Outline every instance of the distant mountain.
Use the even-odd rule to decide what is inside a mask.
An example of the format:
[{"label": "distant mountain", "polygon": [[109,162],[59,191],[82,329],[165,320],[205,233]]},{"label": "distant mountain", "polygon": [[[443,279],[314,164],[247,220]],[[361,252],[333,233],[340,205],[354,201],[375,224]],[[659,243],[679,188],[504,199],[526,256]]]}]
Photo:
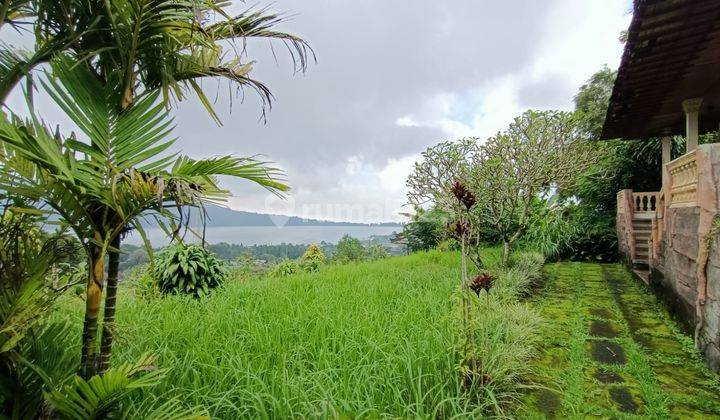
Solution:
[{"label": "distant mountain", "polygon": [[403,226],[399,223],[376,223],[370,224],[343,222],[339,222],[311,219],[304,219],[299,217],[248,212],[234,210],[218,206],[210,205],[206,207],[208,216],[207,225],[209,227],[246,226]]}]

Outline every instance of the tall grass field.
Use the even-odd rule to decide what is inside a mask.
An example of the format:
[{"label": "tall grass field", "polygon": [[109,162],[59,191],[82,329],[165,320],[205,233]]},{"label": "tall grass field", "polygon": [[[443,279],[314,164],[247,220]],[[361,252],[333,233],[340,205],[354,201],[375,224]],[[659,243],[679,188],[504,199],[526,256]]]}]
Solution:
[{"label": "tall grass field", "polygon": [[[156,354],[158,367],[170,369],[161,385],[135,395],[140,400],[178,398],[189,406],[204,406],[213,418],[382,417],[447,417],[477,414],[484,409],[465,396],[458,376],[452,297],[459,284],[459,253],[434,251],[380,261],[327,267],[317,273],[292,275],[288,277],[229,281],[223,288],[202,299],[173,296],[148,299],[134,293],[131,285],[123,285],[118,305],[118,334],[121,338],[114,350],[113,362],[134,361],[147,351]],[[80,317],[82,304],[79,300],[65,305],[64,316]],[[72,324],[82,325],[78,318]]]}]

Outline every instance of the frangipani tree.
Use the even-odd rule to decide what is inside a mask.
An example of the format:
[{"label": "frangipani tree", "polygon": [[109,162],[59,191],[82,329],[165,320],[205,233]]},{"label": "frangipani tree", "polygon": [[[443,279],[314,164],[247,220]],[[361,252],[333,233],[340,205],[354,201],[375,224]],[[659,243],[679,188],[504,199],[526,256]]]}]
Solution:
[{"label": "frangipani tree", "polygon": [[479,233],[480,222],[479,216],[482,209],[477,204],[471,211],[458,203],[458,199],[453,193],[453,185],[459,181],[465,182],[471,172],[478,155],[482,153],[481,144],[478,138],[469,137],[454,141],[443,142],[429,148],[422,153],[422,160],[415,163],[414,169],[406,181],[408,189],[408,200],[414,207],[423,207],[434,206],[434,214],[450,221],[458,221],[461,217],[464,223],[468,254],[478,266],[482,265],[479,253],[480,238]]},{"label": "frangipani tree", "polygon": [[595,154],[590,143],[584,141],[573,113],[557,111],[527,111],[512,122],[507,130],[487,140],[479,152],[473,155],[470,171],[466,175],[466,183],[478,199],[477,213],[480,220],[495,229],[503,241],[503,262],[507,264],[511,247],[528,229],[533,202],[552,193],[559,188],[566,188],[576,182],[581,174],[593,163]]},{"label": "frangipani tree", "polygon": [[102,353],[98,358],[97,332],[105,275],[104,259],[109,250],[117,251],[120,236],[132,226],[142,233],[141,216],[150,215],[172,221],[174,216],[167,206],[199,205],[224,199],[229,193],[218,186],[215,176],[225,175],[249,180],[279,194],[289,188],[278,180],[280,171],[254,159],[226,156],[201,160],[175,156],[166,152],[175,140],[171,138],[172,122],[157,90],[144,91],[124,111],[116,106],[119,91],[113,83],[120,83],[121,75],[115,73],[104,86],[85,66],[76,66],[66,57],[53,62],[53,77],[44,83],[47,92],[79,128],[83,138],[65,137],[53,133],[34,115],[28,124],[15,124],[7,118],[0,119],[0,141],[5,143],[5,155],[1,161],[1,188],[46,203],[55,210],[80,238],[89,255],[89,274],[82,356],[82,369],[85,377],[93,376],[98,368],[102,371],[109,365],[114,316],[115,293],[116,278],[108,277],[108,298],[105,306]]},{"label": "frangipani tree", "polygon": [[458,214],[457,198],[452,194],[452,184],[458,180],[476,199],[476,205],[462,215],[470,230],[476,234],[479,226],[491,227],[501,238],[504,246],[503,261],[507,263],[511,247],[528,229],[533,203],[556,190],[568,187],[577,181],[581,173],[593,163],[595,156],[591,144],[585,141],[572,113],[557,111],[528,111],[513,121],[507,129],[482,143],[475,138],[468,138],[455,142],[442,143],[423,152],[423,160],[415,165],[415,169],[408,179],[409,199],[412,204],[419,205],[433,203],[440,208],[453,214]]}]

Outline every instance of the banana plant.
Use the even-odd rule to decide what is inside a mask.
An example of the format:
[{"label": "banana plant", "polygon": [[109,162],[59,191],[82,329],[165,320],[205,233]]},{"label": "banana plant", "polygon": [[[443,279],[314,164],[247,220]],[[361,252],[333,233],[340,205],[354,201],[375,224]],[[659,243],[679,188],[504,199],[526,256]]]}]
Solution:
[{"label": "banana plant", "polygon": [[[216,177],[222,175],[248,180],[280,195],[289,189],[281,180],[282,172],[257,159],[226,156],[197,160],[184,156],[177,156],[168,152],[175,140],[172,136],[173,123],[157,89],[144,91],[124,110],[116,106],[121,91],[117,86],[122,83],[122,74],[112,73],[104,84],[85,66],[76,65],[70,57],[62,56],[52,63],[53,76],[42,82],[49,95],[80,129],[79,136],[64,137],[51,131],[36,114],[25,124],[14,123],[7,117],[0,119],[0,142],[5,142],[6,156],[2,161],[0,188],[46,203],[58,213],[80,239],[87,252],[89,269],[81,363],[82,376],[88,378],[108,368],[113,334],[115,290],[108,289],[103,328],[103,353],[98,355],[98,326],[105,276],[105,257],[109,250],[117,252],[118,237],[133,228],[144,234],[141,218],[152,217],[167,221],[172,226],[182,222],[169,209],[183,206],[198,206],[223,200],[230,194],[218,184]],[[32,171],[16,168],[10,155],[18,156],[35,166]]]}]

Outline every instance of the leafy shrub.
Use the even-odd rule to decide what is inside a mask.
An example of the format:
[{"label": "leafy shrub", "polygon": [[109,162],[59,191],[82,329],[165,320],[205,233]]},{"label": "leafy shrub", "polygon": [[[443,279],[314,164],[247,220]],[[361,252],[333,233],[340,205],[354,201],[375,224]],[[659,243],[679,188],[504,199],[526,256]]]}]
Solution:
[{"label": "leafy shrub", "polygon": [[311,244],[307,249],[301,258],[300,263],[301,268],[308,272],[315,272],[319,270],[321,265],[325,263],[326,259],[325,255],[320,247],[316,244]]},{"label": "leafy shrub", "polygon": [[230,277],[234,280],[243,280],[260,277],[266,274],[270,271],[271,266],[267,261],[258,259],[250,253],[243,253],[234,259],[231,264],[232,264],[229,270]]},{"label": "leafy shrub", "polygon": [[153,277],[148,264],[143,264],[132,267],[125,275],[124,280],[129,284],[131,289],[136,296],[143,299],[150,299],[158,297],[160,293],[160,291],[157,283]]},{"label": "leafy shrub", "polygon": [[456,240],[451,238],[443,241],[438,244],[435,248],[436,250],[444,252],[455,251],[459,251],[460,249],[460,243]]},{"label": "leafy shrub", "polygon": [[542,268],[545,263],[545,258],[540,252],[526,251],[515,252],[511,257],[510,266],[513,268],[519,269],[534,279],[538,279],[541,274]]},{"label": "leafy shrub", "polygon": [[536,250],[548,258],[556,258],[569,247],[572,239],[578,232],[579,228],[571,219],[568,214],[572,206],[560,201],[557,195],[545,200],[536,199],[530,209],[528,227],[521,244],[523,248]]},{"label": "leafy shrub", "polygon": [[[540,344],[541,318],[536,310],[530,306],[515,302],[503,301],[495,297],[492,289],[489,300],[483,295],[471,300],[471,312],[477,314],[472,323],[475,329],[475,341],[473,357],[478,366],[479,370],[473,390],[466,394],[477,407],[479,411],[490,417],[508,417],[506,410],[532,383],[528,383],[536,373],[530,362],[537,356],[537,350]],[[458,332],[463,328],[461,315],[457,313],[455,327]],[[460,372],[463,377],[470,372],[463,371],[461,365]],[[456,311],[460,312],[460,302],[456,302]],[[460,347],[461,354],[466,350]]]},{"label": "leafy shrub", "polygon": [[159,288],[162,293],[173,293],[188,294],[198,297],[206,295],[213,289],[221,285],[226,279],[227,275],[222,262],[209,251],[201,246],[193,245],[187,246],[177,245],[168,248],[159,255],[155,264],[154,276]]},{"label": "leafy shrub", "polygon": [[454,295],[455,307],[454,325],[457,337],[458,368],[463,386],[468,391],[468,395],[484,414],[494,417],[506,417],[505,407],[516,400],[532,376],[536,373],[528,362],[535,357],[540,339],[541,318],[535,309],[518,301],[520,297],[529,293],[533,284],[540,276],[544,260],[541,254],[534,252],[518,252],[512,255],[511,268],[500,262],[494,252],[484,253],[494,260],[491,272],[483,271],[473,278],[470,288],[474,293],[467,293],[462,285]]},{"label": "leafy shrub", "polygon": [[55,383],[65,380],[68,374],[78,370],[73,354],[75,348],[68,329],[63,324],[51,322],[51,317],[55,310],[57,301],[66,290],[74,288],[76,283],[72,267],[69,263],[77,252],[76,243],[61,232],[49,234],[40,229],[46,221],[33,210],[18,211],[6,205],[0,207],[0,418],[42,418],[43,390]]},{"label": "leafy shrub", "polygon": [[425,210],[419,206],[415,208],[415,213],[410,221],[403,226],[403,235],[407,242],[408,249],[413,252],[424,250],[430,250],[443,240],[447,215],[436,208],[429,210]]},{"label": "leafy shrub", "polygon": [[379,244],[371,244],[366,249],[366,255],[369,260],[377,260],[387,258],[388,256],[387,249],[386,251],[385,247]]},{"label": "leafy shrub", "polygon": [[578,261],[616,262],[619,258],[618,251],[617,236],[614,213],[610,215],[604,215],[591,211],[581,205],[575,208],[569,216],[571,223],[577,226],[575,234],[571,237],[567,248],[560,254],[560,258]]},{"label": "leafy shrub", "polygon": [[299,264],[293,260],[285,259],[276,265],[271,271],[270,275],[274,277],[284,277],[300,272],[301,268]]},{"label": "leafy shrub", "polygon": [[359,239],[352,237],[348,235],[344,235],[338,243],[335,258],[338,262],[345,263],[355,261],[361,261],[365,259],[365,251]]}]

